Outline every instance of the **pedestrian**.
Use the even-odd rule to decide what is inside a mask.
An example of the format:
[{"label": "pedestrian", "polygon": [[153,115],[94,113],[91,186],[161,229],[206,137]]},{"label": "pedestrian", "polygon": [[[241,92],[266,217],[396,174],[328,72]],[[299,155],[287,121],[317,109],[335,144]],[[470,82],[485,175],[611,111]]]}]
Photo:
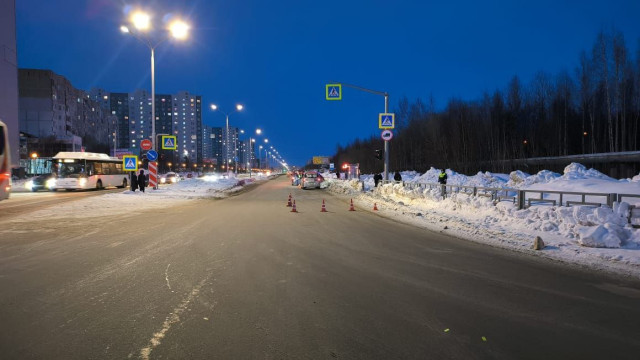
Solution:
[{"label": "pedestrian", "polygon": [[447,181],[447,175],[444,169],[442,169],[441,172],[438,177],[438,182],[443,185],[445,185]]},{"label": "pedestrian", "polygon": [[130,175],[130,186],[132,193],[133,191],[134,193],[138,186],[137,181],[137,177],[134,171],[132,171]]},{"label": "pedestrian", "polygon": [[146,177],[144,172],[145,171],[141,169],[139,174],[138,177],[138,184],[140,191],[144,193],[145,191],[146,181]]},{"label": "pedestrian", "polygon": [[446,189],[447,175],[444,169],[444,167],[441,171],[441,172],[438,177],[438,181],[441,185],[441,191],[443,198],[443,200],[446,196]]},{"label": "pedestrian", "polygon": [[378,173],[374,175],[374,179],[375,187],[377,187],[379,183],[383,178],[381,174],[379,173]]},{"label": "pedestrian", "polygon": [[394,180],[397,181],[402,181],[402,179],[401,175],[397,170],[394,175]]}]

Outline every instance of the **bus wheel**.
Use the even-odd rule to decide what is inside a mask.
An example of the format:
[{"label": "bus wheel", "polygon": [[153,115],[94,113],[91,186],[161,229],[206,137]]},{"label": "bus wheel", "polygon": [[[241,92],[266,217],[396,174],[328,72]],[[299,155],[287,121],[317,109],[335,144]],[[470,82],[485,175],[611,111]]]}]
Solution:
[{"label": "bus wheel", "polygon": [[103,185],[101,181],[102,180],[98,180],[96,184],[96,189],[98,190],[103,189]]}]

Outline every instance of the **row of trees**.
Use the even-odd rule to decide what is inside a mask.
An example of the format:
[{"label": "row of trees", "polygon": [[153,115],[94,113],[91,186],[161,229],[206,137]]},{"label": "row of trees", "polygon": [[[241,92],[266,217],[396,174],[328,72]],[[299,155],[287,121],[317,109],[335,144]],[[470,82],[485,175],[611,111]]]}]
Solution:
[{"label": "row of trees", "polygon": [[[638,150],[638,125],[640,118],[640,41],[635,57],[631,56],[621,32],[599,33],[591,52],[584,52],[580,55],[579,64],[573,72],[565,71],[553,76],[543,72],[537,73],[531,83],[524,85],[517,76],[511,80],[505,90],[484,93],[480,99],[472,102],[451,99],[443,111],[436,111],[433,99],[409,101],[406,97],[399,100],[396,110],[396,130],[394,139],[390,143],[390,169],[412,169],[424,171],[431,167],[446,167],[469,173],[481,170],[509,171],[506,160],[535,157]],[[346,162],[359,162],[363,172],[379,172],[383,163],[375,158],[375,150],[384,147],[378,136],[363,140],[357,140],[345,147],[339,146],[333,160],[338,164]]]}]

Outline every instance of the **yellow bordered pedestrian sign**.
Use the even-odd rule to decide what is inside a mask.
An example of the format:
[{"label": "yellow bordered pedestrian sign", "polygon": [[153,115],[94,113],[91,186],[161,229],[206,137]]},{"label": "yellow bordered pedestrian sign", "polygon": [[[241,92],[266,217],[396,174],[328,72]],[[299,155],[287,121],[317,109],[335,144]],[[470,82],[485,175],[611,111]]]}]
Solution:
[{"label": "yellow bordered pedestrian sign", "polygon": [[135,155],[124,155],[122,159],[123,159],[123,165],[124,171],[132,171],[137,172],[138,168],[138,157]]},{"label": "yellow bordered pedestrian sign", "polygon": [[342,88],[341,84],[326,84],[326,100],[341,100],[342,98]]},{"label": "yellow bordered pedestrian sign", "polygon": [[177,143],[176,136],[164,135],[162,137],[162,149],[165,150],[176,150],[177,148]]},{"label": "yellow bordered pedestrian sign", "polygon": [[394,129],[395,125],[395,114],[393,113],[380,113],[379,116],[379,129]]}]

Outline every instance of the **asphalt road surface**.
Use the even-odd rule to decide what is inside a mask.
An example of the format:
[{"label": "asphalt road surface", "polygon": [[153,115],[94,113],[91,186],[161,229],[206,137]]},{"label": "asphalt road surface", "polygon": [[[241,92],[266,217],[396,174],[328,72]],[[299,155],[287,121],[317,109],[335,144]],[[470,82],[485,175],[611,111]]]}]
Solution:
[{"label": "asphalt road surface", "polygon": [[[227,199],[199,201],[148,213],[141,207],[124,216],[27,222],[10,217],[0,220],[0,359],[11,359],[638,359],[640,355],[640,283],[543,261],[394,222],[362,209],[350,213],[348,203],[321,190],[304,191],[290,186],[288,180],[280,178]],[[289,191],[295,197],[298,213],[285,206]],[[327,213],[320,212],[322,199],[326,200]]]}]

